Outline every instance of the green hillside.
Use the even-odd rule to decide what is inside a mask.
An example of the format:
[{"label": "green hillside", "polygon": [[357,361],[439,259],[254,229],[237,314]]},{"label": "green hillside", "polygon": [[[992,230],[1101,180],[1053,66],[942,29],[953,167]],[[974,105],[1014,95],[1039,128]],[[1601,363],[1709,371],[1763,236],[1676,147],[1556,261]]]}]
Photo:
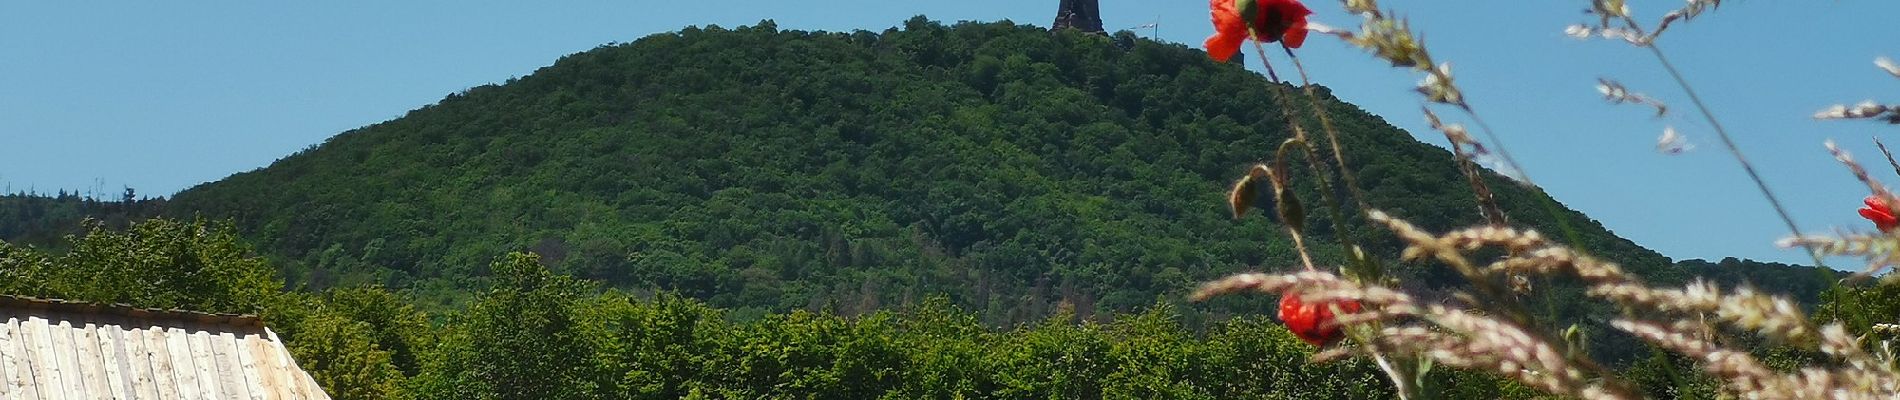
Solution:
[{"label": "green hillside", "polygon": [[[851,307],[912,301],[921,293],[949,293],[959,303],[1021,317],[1043,314],[1055,302],[1118,309],[1150,304],[1160,295],[1177,295],[1196,282],[1245,268],[1290,268],[1295,259],[1273,223],[1263,218],[1234,222],[1222,207],[1223,186],[1288,135],[1263,77],[1177,44],[1048,30],[1005,22],[943,25],[919,18],[886,32],[825,33],[777,30],[770,21],[742,29],[692,28],[566,56],[526,77],[460,92],[395,120],[352,130],[263,168],[183,191],[170,200],[168,215],[229,217],[264,250],[287,260],[289,280],[322,287],[370,282],[396,286],[469,287],[497,253],[535,251],[558,270],[623,288],[676,290],[721,306],[779,310],[835,304]],[[1425,144],[1351,104],[1330,103],[1354,168],[1375,205],[1435,230],[1477,223],[1473,200],[1446,150]],[[1594,251],[1644,272],[1661,272],[1668,259],[1615,236],[1581,214],[1567,213]],[[1493,176],[1501,202],[1523,224],[1552,226],[1530,192]],[[1321,238],[1337,233],[1318,215],[1311,225]],[[1390,242],[1381,232],[1350,232],[1364,241]]]}]

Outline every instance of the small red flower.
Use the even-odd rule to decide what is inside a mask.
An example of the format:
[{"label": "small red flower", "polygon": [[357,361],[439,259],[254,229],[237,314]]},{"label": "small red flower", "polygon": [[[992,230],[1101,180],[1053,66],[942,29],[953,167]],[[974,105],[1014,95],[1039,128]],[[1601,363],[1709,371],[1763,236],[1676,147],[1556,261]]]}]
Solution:
[{"label": "small red flower", "polygon": [[1352,300],[1341,300],[1311,304],[1304,303],[1297,292],[1287,290],[1280,301],[1279,317],[1292,332],[1303,341],[1321,348],[1336,342],[1343,337],[1338,326],[1334,325],[1333,307],[1336,306],[1343,313],[1357,313],[1360,309],[1360,304]]},{"label": "small red flower", "polygon": [[1884,199],[1878,196],[1869,196],[1864,199],[1865,207],[1859,209],[1859,214],[1863,217],[1873,222],[1879,230],[1886,232],[1890,232],[1900,225],[1900,219],[1896,218],[1895,214]]},{"label": "small red flower", "polygon": [[1224,62],[1238,52],[1241,46],[1249,37],[1262,42],[1282,42],[1287,48],[1301,48],[1307,35],[1307,18],[1312,12],[1297,0],[1210,0],[1210,7],[1215,33],[1206,40],[1204,45],[1211,58]]}]

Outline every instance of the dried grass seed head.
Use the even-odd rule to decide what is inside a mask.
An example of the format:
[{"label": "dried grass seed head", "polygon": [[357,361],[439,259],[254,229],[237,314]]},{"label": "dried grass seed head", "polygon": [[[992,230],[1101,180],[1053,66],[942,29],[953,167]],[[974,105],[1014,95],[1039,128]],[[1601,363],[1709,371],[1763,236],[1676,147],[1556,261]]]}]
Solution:
[{"label": "dried grass seed head", "polygon": [[1839,162],[1843,164],[1856,179],[1866,185],[1872,195],[1885,199],[1890,204],[1900,204],[1900,202],[1896,202],[1892,193],[1881,183],[1870,175],[1863,166],[1854,160],[1850,153],[1839,147],[1832,139],[1824,141],[1824,145],[1831,155]]},{"label": "dried grass seed head", "polygon": [[1361,31],[1352,38],[1351,43],[1371,52],[1377,57],[1391,62],[1393,66],[1427,70],[1432,64],[1432,60],[1423,47],[1404,21],[1383,17],[1370,18],[1362,24]]},{"label": "dried grass seed head", "polygon": [[1446,124],[1428,107],[1422,107],[1423,112],[1431,128],[1440,131],[1445,135],[1452,146],[1462,149],[1476,155],[1489,154],[1483,144],[1472,137],[1467,129],[1462,124]]},{"label": "dried grass seed head", "polygon": [[1463,107],[1468,107],[1463,98],[1462,93],[1454,84],[1449,63],[1441,63],[1436,67],[1428,70],[1426,75],[1418,84],[1417,91],[1426,97],[1427,101]]},{"label": "dried grass seed head", "polygon": [[1862,258],[1867,264],[1862,271],[1855,273],[1849,280],[1866,280],[1900,263],[1900,237],[1883,233],[1853,233],[1838,235],[1834,237],[1812,236],[1805,236],[1786,238],[1776,243],[1783,248],[1805,248],[1824,256],[1845,256]]},{"label": "dried grass seed head", "polygon": [[1842,104],[1837,104],[1816,112],[1812,117],[1816,119],[1863,119],[1886,118],[1891,121],[1896,117],[1890,113],[1895,111],[1897,107],[1879,104],[1871,100],[1867,100],[1851,106]]},{"label": "dried grass seed head", "polygon": [[[1885,105],[1869,100],[1851,106],[1843,104],[1837,104],[1816,112],[1812,117],[1816,119],[1881,119],[1890,124],[1900,124],[1900,105]],[[1900,65],[1893,60],[1883,56],[1875,58],[1875,65],[1888,74],[1900,78]]]},{"label": "dried grass seed head", "polygon": [[[1698,280],[1680,289],[1649,288],[1614,265],[1550,243],[1534,231],[1497,227],[1474,227],[1435,236],[1380,211],[1368,211],[1368,219],[1386,225],[1407,244],[1406,257],[1462,257],[1461,252],[1484,247],[1513,248],[1512,255],[1486,269],[1493,271],[1524,271],[1548,274],[1570,271],[1592,287],[1589,293],[1643,312],[1612,322],[1614,327],[1673,351],[1695,358],[1707,374],[1724,379],[1728,394],[1749,398],[1806,398],[1889,399],[1900,393],[1900,377],[1893,372],[1890,350],[1870,354],[1838,324],[1815,328],[1792,301],[1744,286],[1727,293],[1712,283]],[[1377,285],[1362,285],[1322,271],[1280,275],[1242,274],[1209,283],[1194,295],[1198,299],[1225,293],[1249,291],[1274,292],[1297,290],[1305,301],[1357,300],[1369,306],[1360,312],[1346,313],[1331,322],[1337,326],[1365,326],[1372,323],[1402,324],[1380,329],[1357,349],[1370,354],[1403,353],[1426,357],[1449,366],[1490,371],[1548,392],[1572,397],[1616,399],[1639,397],[1638,392],[1577,352],[1567,341],[1550,341],[1519,324],[1473,311],[1437,304],[1421,305],[1409,295]],[[1747,352],[1728,349],[1715,341],[1711,323],[1720,323],[1778,341],[1803,345],[1844,361],[1842,368],[1810,368],[1784,375],[1767,367]],[[1349,348],[1337,348],[1314,359],[1318,362],[1343,357]],[[1666,322],[1645,321],[1643,316],[1660,318]]]},{"label": "dried grass seed head", "polygon": [[1611,322],[1612,327],[1629,333],[1645,341],[1698,360],[1698,365],[1712,375],[1721,378],[1728,385],[1728,389],[1735,392],[1757,392],[1766,388],[1766,382],[1779,380],[1776,373],[1745,352],[1738,352],[1726,349],[1693,333],[1684,332],[1652,322],[1618,319]]},{"label": "dried grass seed head", "polygon": [[1375,0],[1343,0],[1344,7],[1348,12],[1370,18],[1377,18],[1382,16],[1378,5]]},{"label": "dried grass seed head", "polygon": [[1664,15],[1654,31],[1645,40],[1653,42],[1654,38],[1660,35],[1678,21],[1687,22],[1707,10],[1717,9],[1721,4],[1721,0],[1687,0],[1685,7],[1670,12]]},{"label": "dried grass seed head", "polygon": [[1307,271],[1289,274],[1246,273],[1233,275],[1214,281],[1202,284],[1190,297],[1196,301],[1202,301],[1217,296],[1247,292],[1276,294],[1291,287],[1327,289],[1342,287],[1358,287],[1349,282],[1342,280],[1336,275],[1330,273],[1313,271]]},{"label": "dried grass seed head", "polygon": [[1639,46],[1647,46],[1652,37],[1644,35],[1638,31],[1626,28],[1609,26],[1594,27],[1581,24],[1567,25],[1564,33],[1568,36],[1581,40],[1587,40],[1593,37],[1602,37],[1603,39],[1624,41]]},{"label": "dried grass seed head", "polygon": [[1875,58],[1875,65],[1887,73],[1896,77],[1900,77],[1900,64],[1896,64],[1896,62],[1889,58],[1883,56]]},{"label": "dried grass seed head", "polygon": [[1658,152],[1669,155],[1678,155],[1689,151],[1694,150],[1695,146],[1691,143],[1672,126],[1665,126],[1664,130],[1658,138],[1656,146]]},{"label": "dried grass seed head", "polygon": [[1598,78],[1597,89],[1610,104],[1635,104],[1648,106],[1654,108],[1656,112],[1655,117],[1660,118],[1667,115],[1669,108],[1665,103],[1648,96],[1628,90],[1626,86],[1614,80],[1606,78]]},{"label": "dried grass seed head", "polygon": [[1430,335],[1428,331],[1413,329],[1394,332],[1400,334],[1380,338],[1389,346],[1409,349],[1449,365],[1465,368],[1479,368],[1486,369],[1548,392],[1584,398],[1622,399],[1638,397],[1625,390],[1627,386],[1612,376],[1587,372],[1585,367],[1572,360],[1561,347],[1541,339],[1518,325],[1491,317],[1433,304],[1421,317],[1456,335]]},{"label": "dried grass seed head", "polygon": [[1591,0],[1591,9],[1586,11],[1607,18],[1625,18],[1631,15],[1630,9],[1624,0]]}]

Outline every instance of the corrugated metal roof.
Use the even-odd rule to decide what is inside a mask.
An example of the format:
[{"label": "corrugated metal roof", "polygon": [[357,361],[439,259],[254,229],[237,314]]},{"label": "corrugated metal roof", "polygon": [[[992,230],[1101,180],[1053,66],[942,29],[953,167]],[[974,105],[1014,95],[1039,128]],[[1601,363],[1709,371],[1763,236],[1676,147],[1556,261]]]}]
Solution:
[{"label": "corrugated metal roof", "polygon": [[329,399],[304,370],[300,370],[279,339],[253,316],[135,308],[122,305],[108,305],[0,296],[0,381],[0,399],[53,400],[104,399]]}]

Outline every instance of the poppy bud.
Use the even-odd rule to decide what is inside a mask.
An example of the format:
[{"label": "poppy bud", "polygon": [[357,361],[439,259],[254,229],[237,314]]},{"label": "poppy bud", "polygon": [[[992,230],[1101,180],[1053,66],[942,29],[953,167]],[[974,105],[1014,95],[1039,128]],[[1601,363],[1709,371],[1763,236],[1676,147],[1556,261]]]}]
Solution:
[{"label": "poppy bud", "polygon": [[1256,180],[1249,176],[1239,180],[1230,191],[1229,196],[1229,203],[1235,219],[1239,219],[1246,214],[1255,198]]},{"label": "poppy bud", "polygon": [[1247,175],[1238,181],[1230,191],[1229,196],[1229,203],[1235,219],[1239,219],[1250,209],[1256,198],[1259,182],[1270,178],[1270,173],[1265,165],[1257,164],[1250,169]]},{"label": "poppy bud", "polygon": [[1296,231],[1304,232],[1305,210],[1293,191],[1291,180],[1291,173],[1287,161],[1289,154],[1298,152],[1305,143],[1301,139],[1293,138],[1284,142],[1277,148],[1271,175],[1274,192],[1274,197],[1281,222]]},{"label": "poppy bud", "polygon": [[1276,188],[1275,199],[1282,223],[1290,227],[1296,231],[1304,232],[1304,223],[1305,211],[1302,204],[1291,189],[1283,188]]}]

